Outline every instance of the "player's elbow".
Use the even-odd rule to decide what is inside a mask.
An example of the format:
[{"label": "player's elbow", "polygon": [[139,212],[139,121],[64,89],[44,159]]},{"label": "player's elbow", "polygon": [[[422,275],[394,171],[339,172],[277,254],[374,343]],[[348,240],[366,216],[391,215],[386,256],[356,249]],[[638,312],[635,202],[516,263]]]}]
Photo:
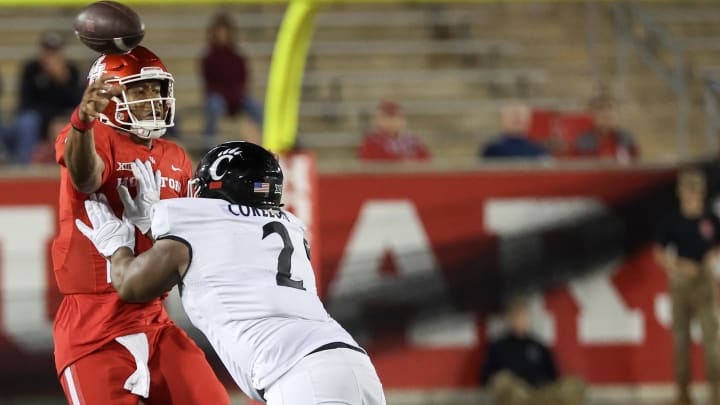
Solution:
[{"label": "player's elbow", "polygon": [[157,297],[152,292],[137,283],[133,283],[131,280],[127,280],[130,282],[126,282],[117,289],[118,294],[121,300],[130,303],[144,303],[150,301]]},{"label": "player's elbow", "polygon": [[93,159],[89,159],[81,158],[81,155],[70,150],[66,146],[65,157],[65,161],[68,171],[70,179],[74,188],[81,193],[88,194],[96,192],[102,184],[102,176],[104,169],[104,165],[99,158]]},{"label": "player's elbow", "polygon": [[72,169],[68,167],[71,180],[74,188],[78,191],[85,194],[89,194],[93,193],[99,189],[101,185],[101,177],[91,172],[87,172],[85,173]]},{"label": "player's elbow", "polygon": [[121,300],[130,303],[144,303],[150,301],[156,297],[146,294],[138,293],[134,291],[126,290],[122,290],[118,292]]},{"label": "player's elbow", "polygon": [[79,182],[73,181],[73,185],[75,189],[81,193],[85,194],[89,194],[93,193],[98,190],[99,186],[89,182]]}]

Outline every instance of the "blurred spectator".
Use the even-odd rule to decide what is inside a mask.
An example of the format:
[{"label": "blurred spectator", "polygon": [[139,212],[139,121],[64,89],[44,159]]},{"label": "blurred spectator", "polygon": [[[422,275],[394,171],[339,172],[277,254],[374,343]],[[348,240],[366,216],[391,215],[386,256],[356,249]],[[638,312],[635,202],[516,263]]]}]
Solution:
[{"label": "blurred spectator", "polygon": [[690,355],[690,325],[693,318],[698,320],[701,328],[707,380],[710,386],[710,405],[720,405],[720,350],[718,346],[718,324],[716,300],[716,289],[712,273],[713,250],[717,247],[720,240],[720,220],[708,210],[705,203],[707,186],[705,175],[699,169],[687,169],[679,172],[677,191],[680,208],[667,214],[660,223],[656,238],[655,256],[659,264],[666,270],[669,279],[670,297],[672,304],[672,328],[677,396],[676,405],[688,405],[692,403],[689,388],[691,378]]},{"label": "blurred spectator", "polygon": [[70,115],[81,99],[84,87],[84,83],[75,64],[68,60],[64,52],[64,39],[60,33],[53,31],[47,31],[42,34],[40,40],[40,48],[38,57],[29,61],[23,66],[20,88],[19,111],[16,118],[16,129],[8,141],[9,148],[18,162],[23,164],[31,162],[34,150],[38,144],[49,142],[48,138],[50,122],[54,119],[60,117],[67,122]]},{"label": "blurred spectator", "polygon": [[549,154],[546,148],[533,142],[532,140],[528,139],[528,131],[530,123],[530,108],[525,104],[518,102],[514,102],[504,105],[501,109],[500,113],[501,123],[501,131],[499,135],[481,148],[478,154],[484,158],[530,158],[547,157]]},{"label": "blurred spectator", "polygon": [[258,142],[263,121],[263,114],[262,107],[248,94],[249,70],[246,58],[236,46],[236,25],[230,16],[225,14],[216,15],[208,28],[208,49],[202,59],[201,66],[205,89],[205,133],[207,146],[215,146],[219,120],[224,116],[233,117],[242,112],[248,114],[254,125],[246,130],[253,131],[247,136]]},{"label": "blurred spectator", "polygon": [[364,135],[362,143],[358,152],[358,157],[363,160],[386,161],[417,160],[426,160],[430,158],[429,150],[417,137],[407,132],[407,122],[404,112],[399,104],[389,101],[382,101],[376,108],[374,120],[374,128]]},{"label": "blurred spectator", "polygon": [[639,152],[631,135],[626,131],[618,127],[617,120],[617,113],[614,100],[606,94],[600,94],[589,101],[589,112],[593,116],[594,128],[579,135],[575,144],[575,152],[576,156],[597,157],[607,157],[615,159],[622,163],[628,163],[638,157]]},{"label": "blurred spectator", "polygon": [[561,405],[580,404],[584,402],[586,383],[580,379],[571,377],[560,378],[553,354],[548,347],[533,336],[531,332],[530,313],[527,302],[523,299],[514,299],[508,305],[505,315],[507,333],[490,342],[486,349],[481,372],[482,383],[488,387],[497,405]]},{"label": "blurred spectator", "polygon": [[[11,132],[13,129],[5,125],[1,110],[0,113],[0,163],[4,163],[10,159],[9,152],[8,153],[9,144],[12,140],[13,136]],[[2,78],[0,75],[0,95],[2,95],[4,89],[3,84]]]}]

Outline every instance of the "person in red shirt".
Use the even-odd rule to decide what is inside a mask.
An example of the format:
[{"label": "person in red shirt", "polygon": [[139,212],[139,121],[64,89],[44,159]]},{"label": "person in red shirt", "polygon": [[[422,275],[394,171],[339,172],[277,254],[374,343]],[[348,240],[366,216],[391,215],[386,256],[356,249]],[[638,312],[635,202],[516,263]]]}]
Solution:
[{"label": "person in red shirt", "polygon": [[407,122],[401,106],[394,102],[383,101],[376,108],[374,129],[365,134],[361,145],[358,151],[358,156],[361,160],[372,161],[428,160],[430,156],[428,148],[415,136],[406,132]]},{"label": "person in red shirt", "polygon": [[[68,402],[73,405],[137,405],[140,398],[146,405],[191,404],[229,404],[229,397],[200,349],[168,316],[160,298],[144,303],[123,302],[111,284],[108,260],[100,255],[75,226],[75,219],[87,220],[83,202],[94,192],[104,192],[115,213],[130,219],[147,214],[154,200],[134,198],[134,210],[123,209],[120,197],[131,200],[136,192],[136,182],[132,170],[132,162],[142,161],[154,168],[161,192],[155,199],[185,196],[192,169],[190,159],[181,147],[160,137],[173,125],[174,115],[173,78],[158,57],[146,48],[140,46],[123,55],[101,55],[92,66],[88,76],[88,85],[70,123],[59,132],[55,145],[55,157],[62,170],[59,203],[59,232],[52,244],[53,269],[59,290],[64,296],[55,318],[53,331],[56,369]],[[150,223],[138,223],[136,254],[149,249],[153,244],[148,237]]]},{"label": "person in red shirt", "polygon": [[250,141],[259,144],[261,136],[260,132],[263,122],[263,108],[251,95],[248,90],[250,72],[246,57],[236,45],[236,24],[228,14],[219,14],[213,18],[207,32],[208,47],[201,60],[201,68],[205,91],[205,127],[206,147],[215,146],[219,121],[224,116],[233,117],[241,113],[247,113],[253,125],[247,126],[244,136]]},{"label": "person in red shirt", "polygon": [[639,151],[631,135],[626,131],[617,126],[615,104],[611,97],[604,95],[599,95],[590,100],[589,106],[594,122],[594,128],[579,135],[575,144],[575,155],[581,157],[597,157],[614,159],[621,163],[629,163],[638,157]]}]

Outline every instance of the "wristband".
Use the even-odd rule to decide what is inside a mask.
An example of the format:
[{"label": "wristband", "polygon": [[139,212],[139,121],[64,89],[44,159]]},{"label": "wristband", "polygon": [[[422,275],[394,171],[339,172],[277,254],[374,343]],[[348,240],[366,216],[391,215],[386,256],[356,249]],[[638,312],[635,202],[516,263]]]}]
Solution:
[{"label": "wristband", "polygon": [[79,132],[85,132],[93,128],[95,124],[95,118],[89,122],[85,122],[81,120],[78,113],[79,109],[77,107],[73,112],[71,116],[70,121],[72,127]]}]

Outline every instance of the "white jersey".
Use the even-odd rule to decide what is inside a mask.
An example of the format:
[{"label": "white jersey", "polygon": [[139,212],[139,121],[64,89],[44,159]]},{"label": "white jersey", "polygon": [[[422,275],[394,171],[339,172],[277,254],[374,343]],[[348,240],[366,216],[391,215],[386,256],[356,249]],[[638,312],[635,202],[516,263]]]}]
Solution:
[{"label": "white jersey", "polygon": [[176,198],[155,203],[152,224],[153,237],[157,240],[168,238],[186,243],[190,250],[191,262],[179,287],[183,306],[191,322],[203,332],[240,388],[255,400],[261,400],[257,390],[264,390],[305,356],[319,347],[332,342],[341,342],[357,346],[353,339],[325,310],[317,294],[315,279],[304,237],[304,224],[288,211],[266,210],[233,204],[218,199]]}]

